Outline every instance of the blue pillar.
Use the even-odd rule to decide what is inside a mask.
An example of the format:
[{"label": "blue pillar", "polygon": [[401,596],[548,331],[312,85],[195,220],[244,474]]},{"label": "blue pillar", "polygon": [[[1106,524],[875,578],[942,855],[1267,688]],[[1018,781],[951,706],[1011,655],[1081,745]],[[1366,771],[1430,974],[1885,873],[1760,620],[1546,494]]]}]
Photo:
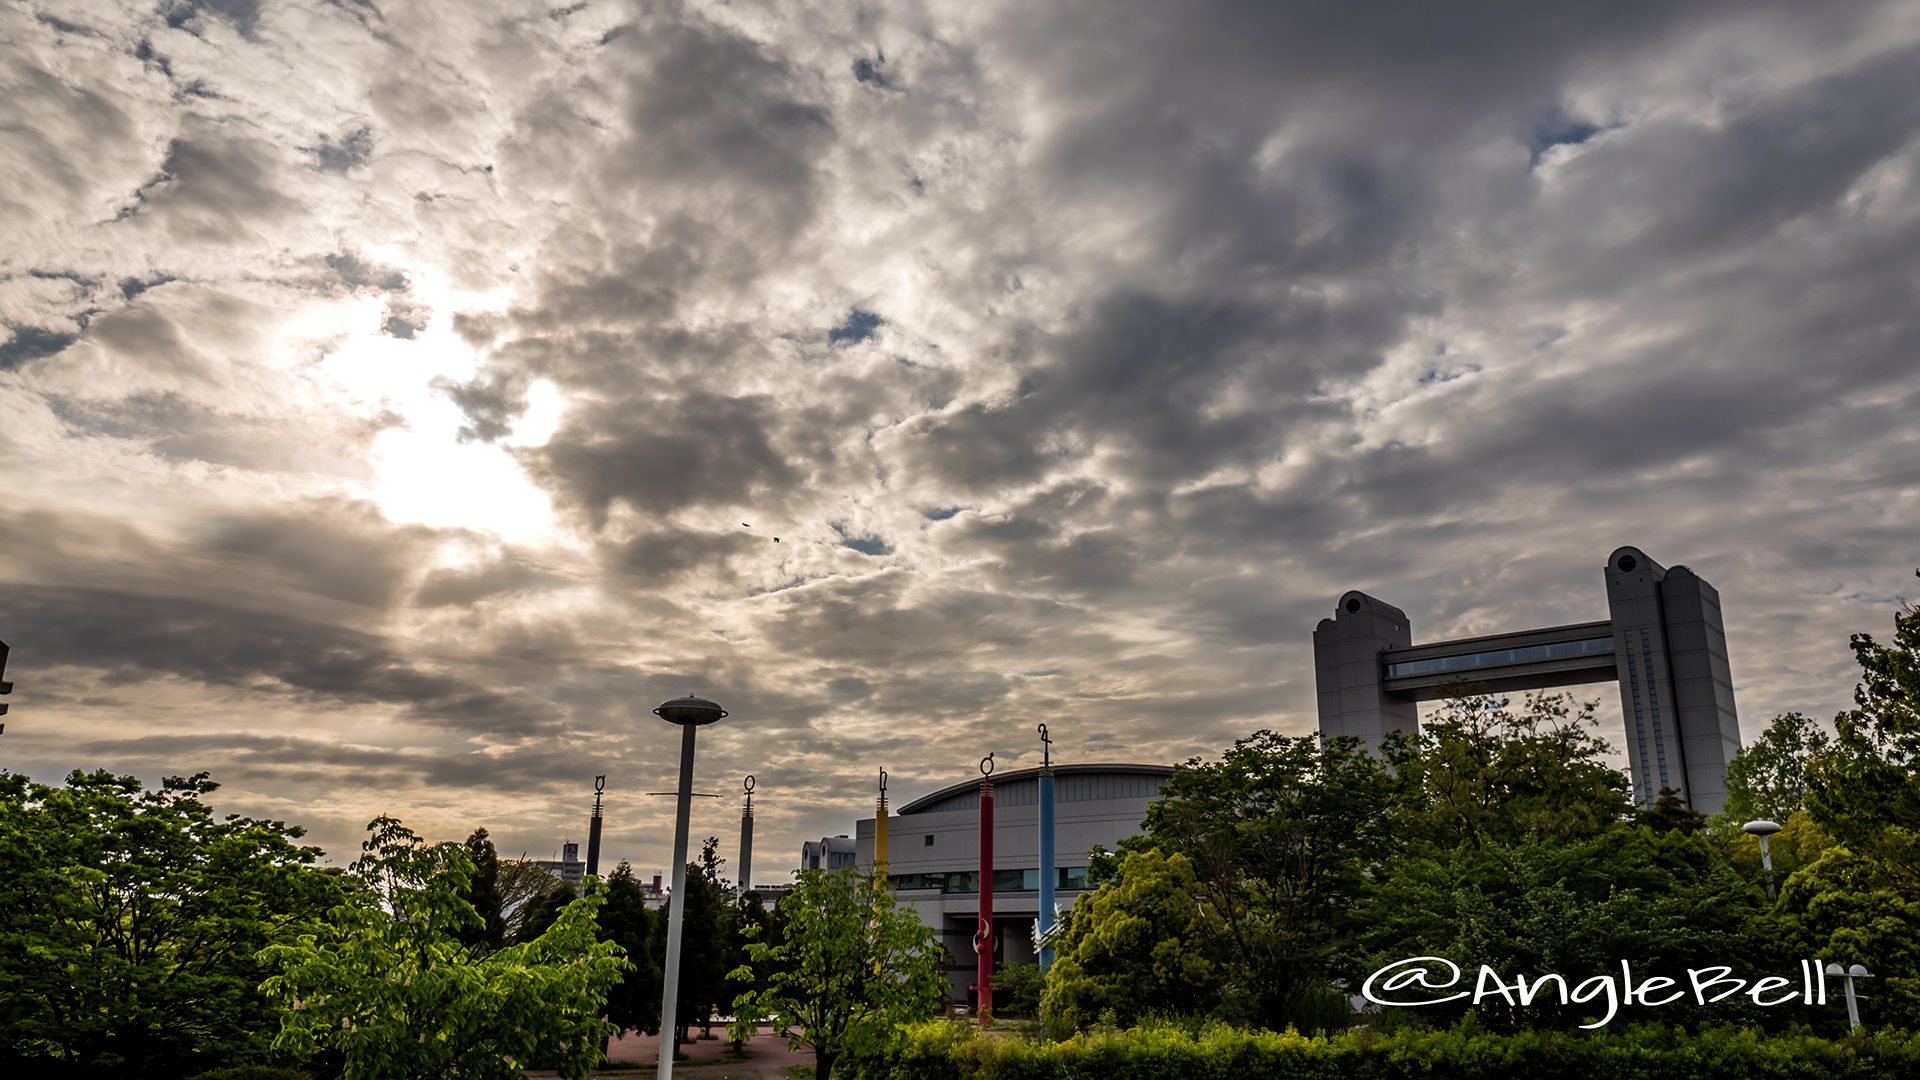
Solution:
[{"label": "blue pillar", "polygon": [[[1050,762],[1050,743],[1043,723],[1039,728],[1043,743],[1043,764],[1038,783],[1039,812],[1038,816],[1039,880],[1038,924],[1043,939],[1055,926],[1054,897],[1056,876],[1053,778]],[[1050,945],[1039,949],[1038,961],[1042,972],[1049,970],[1054,958],[1054,951]]]}]

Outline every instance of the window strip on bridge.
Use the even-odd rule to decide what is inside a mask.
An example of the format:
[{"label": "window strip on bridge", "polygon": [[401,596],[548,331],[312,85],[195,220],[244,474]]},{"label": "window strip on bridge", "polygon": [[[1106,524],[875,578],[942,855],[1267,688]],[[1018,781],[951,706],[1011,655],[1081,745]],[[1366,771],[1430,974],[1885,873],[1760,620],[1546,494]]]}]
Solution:
[{"label": "window strip on bridge", "polygon": [[1500,665],[1572,657],[1614,651],[1614,639],[1610,637],[1451,656],[1389,664],[1386,669],[1388,678],[1464,670]]}]

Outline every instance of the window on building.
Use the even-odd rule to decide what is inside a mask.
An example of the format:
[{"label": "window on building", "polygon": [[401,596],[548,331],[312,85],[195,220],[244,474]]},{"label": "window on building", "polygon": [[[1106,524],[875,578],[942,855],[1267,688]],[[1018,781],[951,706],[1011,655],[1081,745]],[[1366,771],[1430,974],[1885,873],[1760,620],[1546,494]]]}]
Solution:
[{"label": "window on building", "polygon": [[[896,890],[937,889],[945,893],[974,893],[979,891],[979,873],[975,871],[892,875],[891,880]],[[996,893],[1038,892],[1039,873],[1037,869],[1003,869],[994,871],[994,889]],[[1055,890],[1066,891],[1088,889],[1086,867],[1056,868]]]}]

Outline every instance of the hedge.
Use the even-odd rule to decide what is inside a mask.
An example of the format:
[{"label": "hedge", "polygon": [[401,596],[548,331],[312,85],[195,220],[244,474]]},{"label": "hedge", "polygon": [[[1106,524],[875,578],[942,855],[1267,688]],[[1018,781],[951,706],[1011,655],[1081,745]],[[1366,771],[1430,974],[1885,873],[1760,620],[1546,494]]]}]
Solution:
[{"label": "hedge", "polygon": [[900,1027],[882,1051],[846,1059],[834,1072],[850,1080],[1402,1080],[1815,1080],[1920,1076],[1920,1039],[1898,1030],[1831,1040],[1807,1034],[1764,1034],[1750,1029],[1716,1028],[1689,1035],[1684,1029],[1648,1023],[1618,1033],[1570,1034],[1542,1030],[1497,1035],[1468,1023],[1449,1030],[1382,1034],[1363,1030],[1328,1038],[1213,1026],[1197,1035],[1172,1025],[1145,1025],[1125,1031],[1078,1035],[1061,1043],[989,1036],[966,1024],[936,1021]]}]

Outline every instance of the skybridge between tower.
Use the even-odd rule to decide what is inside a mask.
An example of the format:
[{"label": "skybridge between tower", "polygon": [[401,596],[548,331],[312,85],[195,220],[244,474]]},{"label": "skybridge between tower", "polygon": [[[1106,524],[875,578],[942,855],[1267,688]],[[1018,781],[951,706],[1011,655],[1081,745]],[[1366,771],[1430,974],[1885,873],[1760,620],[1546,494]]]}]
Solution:
[{"label": "skybridge between tower", "polygon": [[1651,808],[1662,788],[1674,788],[1689,806],[1706,814],[1718,811],[1724,801],[1724,770],[1741,746],[1718,590],[1685,566],[1663,568],[1635,547],[1618,548],[1604,567],[1611,619],[1414,645],[1406,613],[1358,590],[1342,596],[1332,619],[1322,620],[1313,633],[1320,728],[1324,735],[1349,735],[1376,749],[1390,731],[1416,732],[1419,702],[1441,699],[1459,684],[1476,684],[1498,694],[1615,681],[1620,685],[1629,771],[1636,803]]},{"label": "skybridge between tower", "polygon": [[1383,691],[1416,703],[1446,698],[1448,686],[1463,681],[1484,684],[1492,694],[1611,681],[1617,677],[1612,621],[1601,621],[1426,644],[1393,650],[1391,656],[1384,656]]}]

